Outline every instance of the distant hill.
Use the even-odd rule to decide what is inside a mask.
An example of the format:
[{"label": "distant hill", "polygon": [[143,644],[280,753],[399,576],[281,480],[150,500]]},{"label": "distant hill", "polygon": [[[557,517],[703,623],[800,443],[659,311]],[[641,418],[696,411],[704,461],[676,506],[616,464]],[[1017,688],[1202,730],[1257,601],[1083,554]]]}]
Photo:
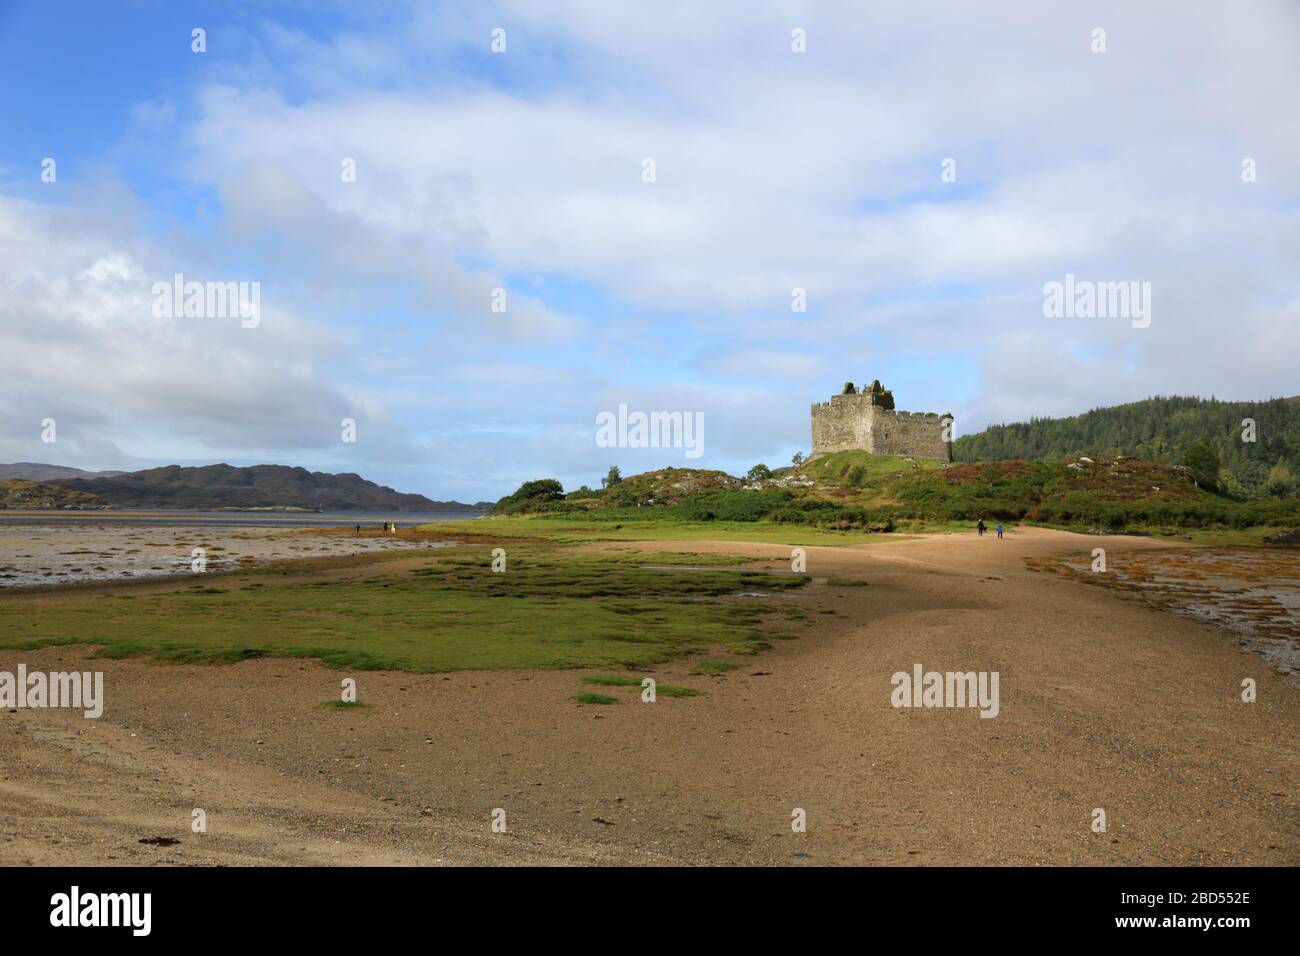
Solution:
[{"label": "distant hill", "polygon": [[0,463],[0,481],[9,481],[14,480],[40,482],[76,479],[91,479],[123,475],[123,471],[88,471],[72,467],[26,462],[8,464]]},{"label": "distant hill", "polygon": [[[1016,459],[1054,463],[1069,455],[1117,456],[1131,455],[1161,464],[1181,464],[1189,447],[1200,441],[1217,453],[1226,490],[1245,497],[1282,496],[1293,494],[1300,474],[1300,396],[1253,402],[1232,402],[1186,397],[1155,397],[1146,400],[1092,411],[1067,418],[1034,418],[1028,422],[993,426],[979,433],[960,437],[954,442],[954,459],[961,462],[987,462]],[[1255,420],[1256,442],[1244,442],[1242,420],[1248,418]]]},{"label": "distant hill", "polygon": [[332,474],[279,465],[260,465],[243,468],[220,464],[198,467],[168,466],[105,477],[61,479],[49,483],[73,491],[91,493],[101,502],[120,508],[199,509],[240,508],[298,508],[331,511],[373,511],[382,512],[481,511],[491,506],[435,501],[418,494],[404,494],[364,479],[354,473]]}]

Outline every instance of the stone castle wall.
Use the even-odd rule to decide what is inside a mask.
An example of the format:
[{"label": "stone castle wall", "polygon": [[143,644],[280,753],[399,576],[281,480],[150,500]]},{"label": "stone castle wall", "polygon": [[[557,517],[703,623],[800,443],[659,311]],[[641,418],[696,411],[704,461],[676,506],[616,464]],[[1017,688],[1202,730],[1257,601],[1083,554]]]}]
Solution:
[{"label": "stone castle wall", "polygon": [[834,395],[830,401],[812,405],[812,454],[817,455],[846,450],[859,449],[875,454],[951,461],[951,443],[944,441],[944,425],[952,416],[933,413],[917,413],[885,409],[871,402],[870,396],[863,394]]}]

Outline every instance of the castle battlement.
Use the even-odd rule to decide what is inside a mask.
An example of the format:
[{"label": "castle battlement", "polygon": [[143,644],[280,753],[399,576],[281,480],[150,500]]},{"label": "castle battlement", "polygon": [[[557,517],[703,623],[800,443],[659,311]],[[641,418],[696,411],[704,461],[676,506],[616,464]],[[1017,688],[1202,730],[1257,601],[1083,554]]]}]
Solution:
[{"label": "castle battlement", "polygon": [[812,456],[855,449],[877,454],[951,461],[951,413],[913,412],[895,410],[893,395],[876,380],[859,390],[847,382],[843,392],[824,402],[813,403],[812,408]]}]

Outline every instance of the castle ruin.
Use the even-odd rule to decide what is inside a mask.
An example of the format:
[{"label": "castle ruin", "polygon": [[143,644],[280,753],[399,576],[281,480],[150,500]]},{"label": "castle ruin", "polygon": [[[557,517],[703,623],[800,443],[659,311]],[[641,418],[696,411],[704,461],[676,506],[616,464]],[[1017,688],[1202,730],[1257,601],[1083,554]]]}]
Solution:
[{"label": "castle ruin", "polygon": [[893,395],[876,380],[859,391],[850,383],[846,383],[843,393],[812,406],[812,456],[854,449],[874,454],[951,461],[951,414],[919,413],[895,410]]}]

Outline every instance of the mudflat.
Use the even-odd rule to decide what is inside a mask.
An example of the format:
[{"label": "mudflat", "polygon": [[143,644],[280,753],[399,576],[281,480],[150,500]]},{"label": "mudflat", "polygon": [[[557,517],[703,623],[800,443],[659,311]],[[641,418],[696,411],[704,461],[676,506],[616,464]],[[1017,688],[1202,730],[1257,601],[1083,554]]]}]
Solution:
[{"label": "mudflat", "polygon": [[[639,687],[591,687],[581,680],[611,669],[503,670],[421,674],[333,669],[311,660],[265,658],[230,664],[180,664],[94,657],[92,647],[0,648],[0,670],[93,670],[105,673],[106,705],[98,721],[67,710],[0,711],[0,864],[896,864],[1295,865],[1300,862],[1300,690],[1215,625],[1144,605],[1124,589],[1095,587],[1040,569],[1043,561],[1081,562],[1101,543],[1113,557],[1182,547],[1150,539],[1093,537],[1023,527],[1004,539],[952,533],[849,547],[808,547],[809,587],[733,600],[776,603],[801,617],[770,628],[770,649],[744,655],[726,647],[635,670],[703,693],[641,703]],[[892,674],[924,670],[999,673],[998,716],[986,720],[973,708],[898,708],[891,704]],[[579,552],[659,551],[763,559],[755,566],[789,570],[790,546],[692,540],[580,545]],[[315,571],[323,585],[386,565],[415,572],[419,557],[332,558]],[[0,613],[28,612],[52,593],[0,595]],[[362,708],[331,708],[343,677],[355,677]],[[151,592],[190,584],[160,581],[96,587]],[[582,691],[605,691],[618,703],[598,707],[573,700]],[[190,832],[195,808],[206,813],[207,833]],[[1257,699],[1243,703],[1242,681],[1255,681]],[[703,657],[732,669],[702,674]],[[504,811],[505,832],[493,832],[493,811]],[[1105,811],[1105,832],[1093,829],[1098,809]],[[807,832],[791,830],[802,810]]]},{"label": "mudflat", "polygon": [[118,580],[188,575],[199,548],[208,570],[221,571],[293,558],[320,557],[410,549],[412,543],[387,534],[372,523],[356,532],[350,529],[324,534],[313,528],[237,527],[151,527],[125,523],[118,527],[111,524],[85,525],[70,520],[37,527],[0,524],[0,588],[57,585],[80,582]]}]

